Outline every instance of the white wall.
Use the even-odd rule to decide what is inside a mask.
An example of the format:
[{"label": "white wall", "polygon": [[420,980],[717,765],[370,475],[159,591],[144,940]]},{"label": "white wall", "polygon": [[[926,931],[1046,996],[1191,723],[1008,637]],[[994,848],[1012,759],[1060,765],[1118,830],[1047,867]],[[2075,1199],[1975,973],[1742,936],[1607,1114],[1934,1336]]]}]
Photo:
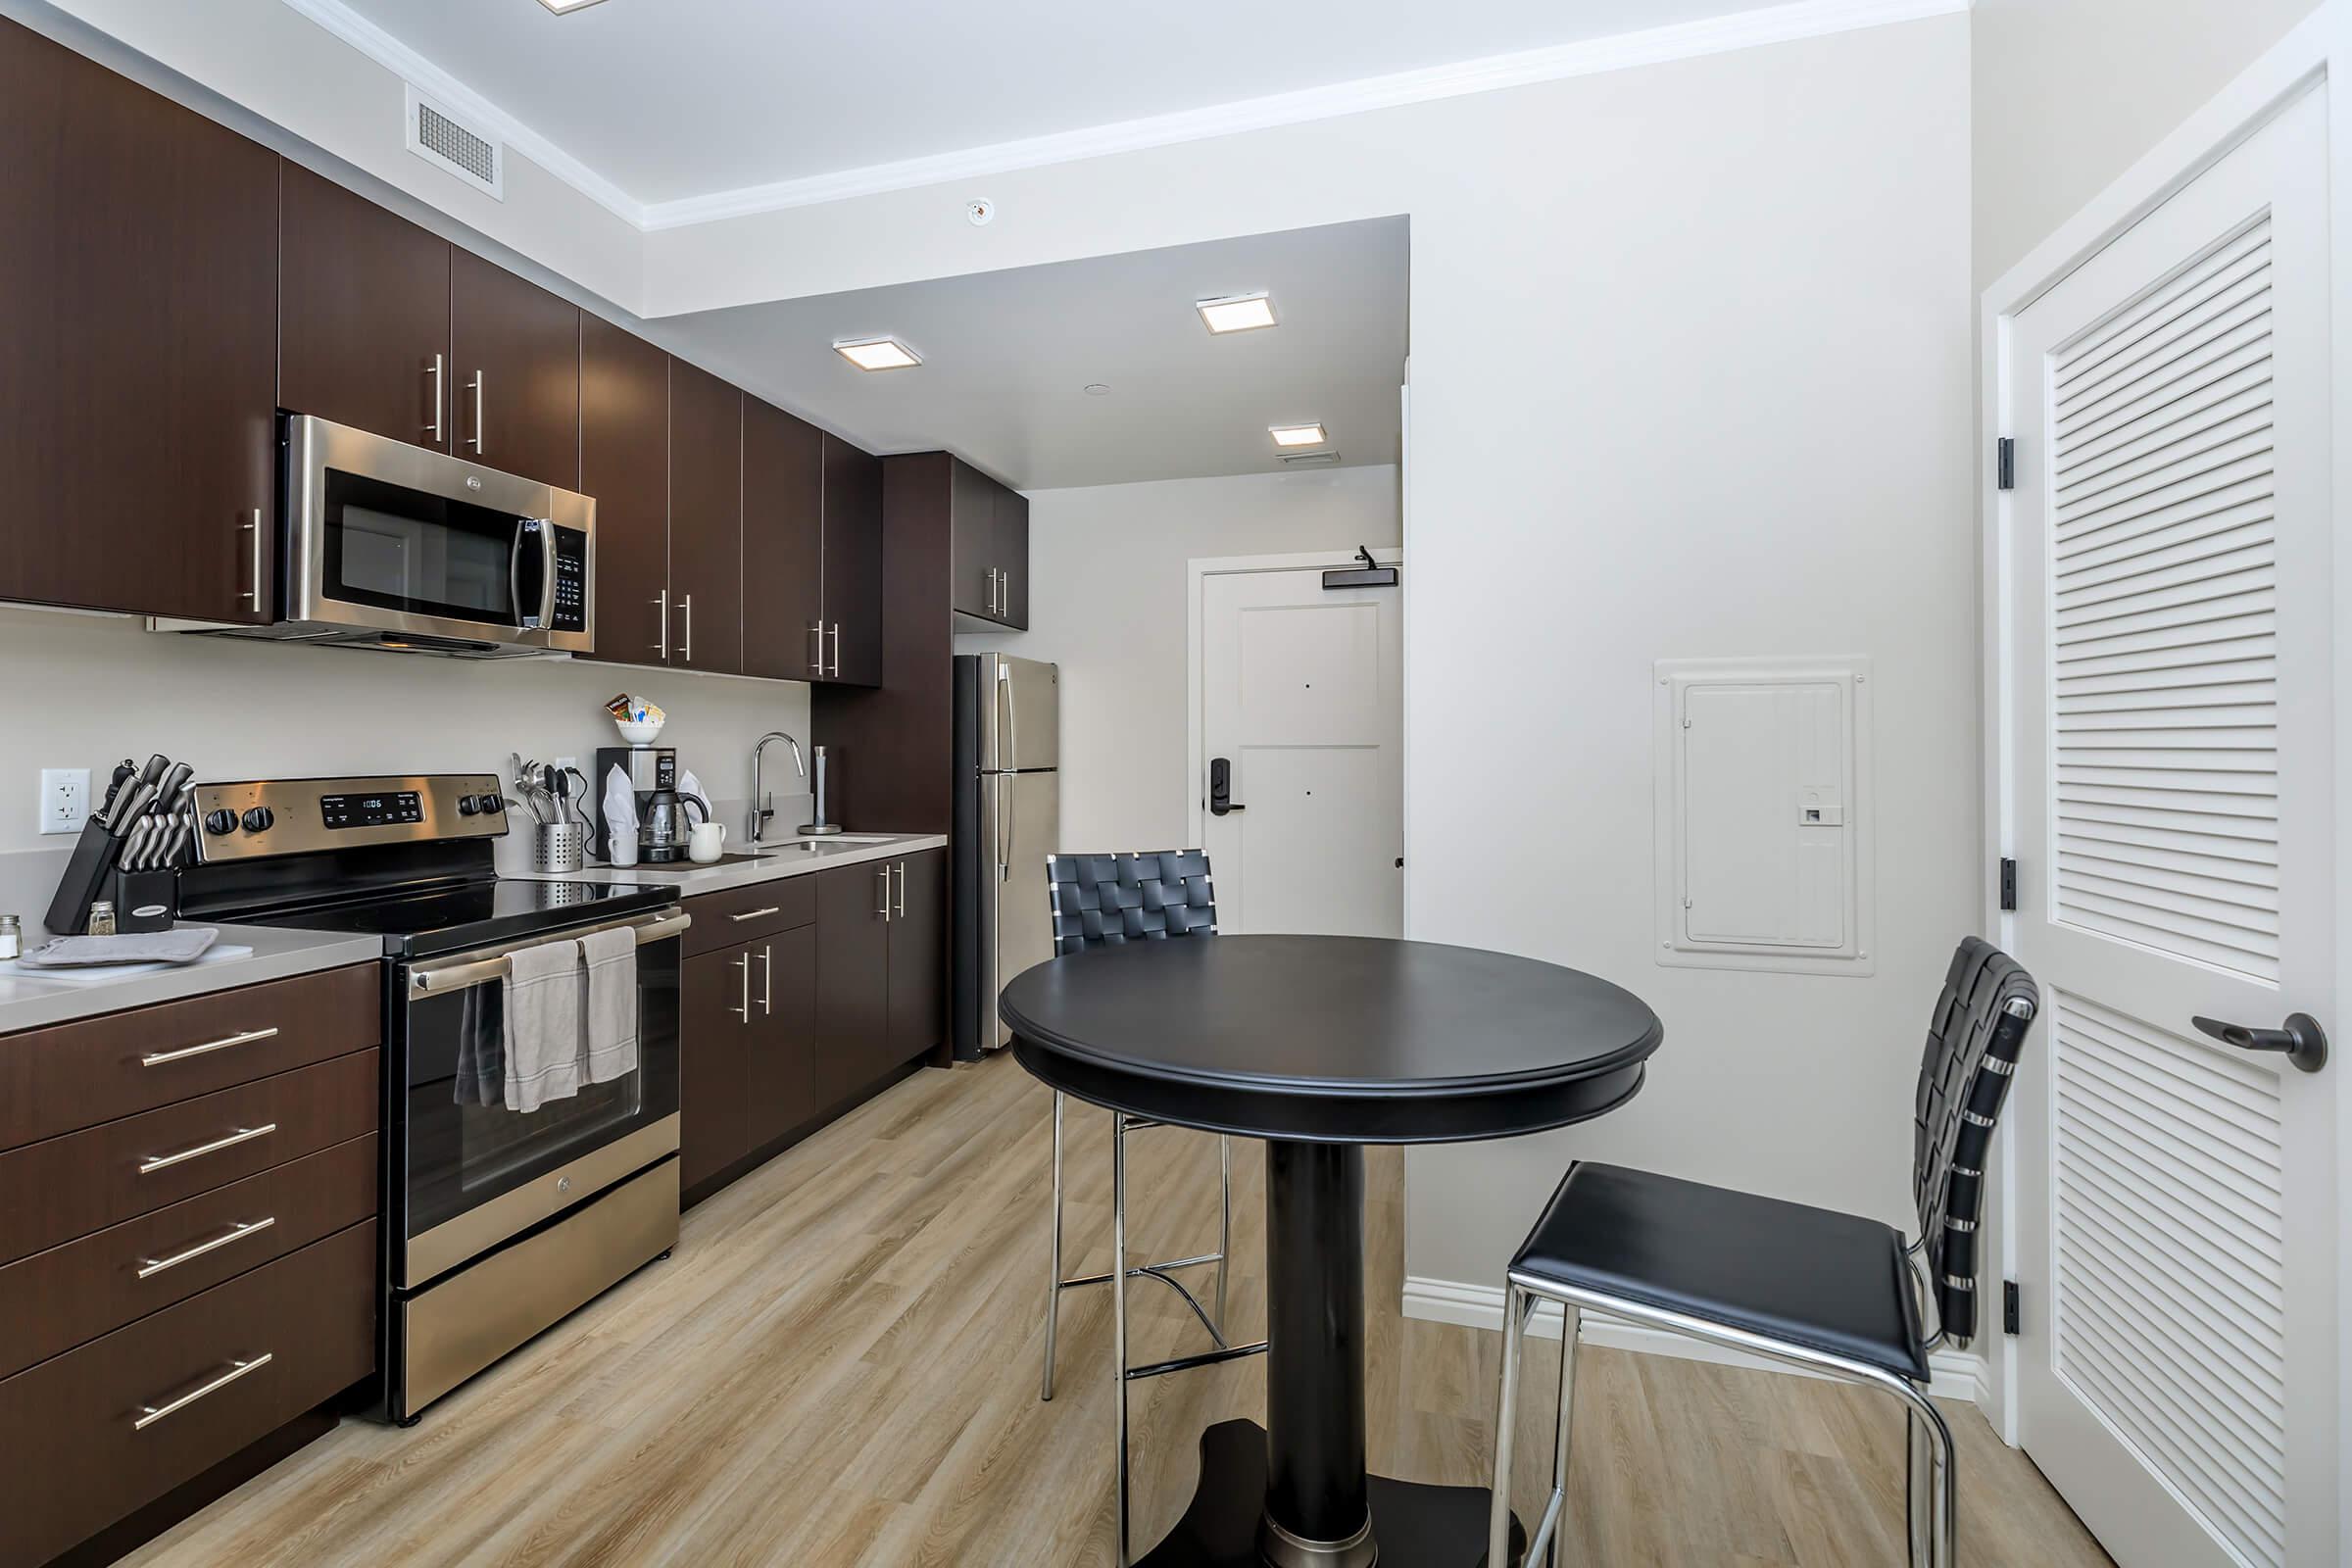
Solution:
[{"label": "white wall", "polygon": [[957,636],[957,653],[996,651],[1059,663],[1061,702],[1061,849],[1101,851],[1179,847],[1190,842],[1187,762],[1187,562],[1197,559],[1332,550],[1338,562],[1360,544],[1394,546],[1399,539],[1396,468],[1369,466],[1029,492],[1031,627],[1027,632],[992,631]]},{"label": "white wall", "polygon": [[[1528,953],[1616,978],[1653,1003],[1668,1032],[1645,1092],[1625,1109],[1578,1130],[1489,1146],[1414,1151],[1408,1162],[1408,1272],[1490,1285],[1569,1159],[1600,1157],[1902,1220],[1908,1204],[1909,1108],[1927,1012],[1954,942],[1978,923],[1979,896],[1968,22],[1957,16],[1015,174],[992,181],[996,265],[1402,211],[1411,217],[1413,439],[1407,470],[1408,930],[1415,937]],[[1649,664],[1661,657],[1862,653],[1877,661],[1880,946],[1875,979],[1835,979],[1660,968],[1651,958]],[[726,292],[775,262],[839,288],[954,262],[958,238],[924,215],[961,191],[946,186],[760,220],[762,242],[691,280],[658,251],[652,286]]]},{"label": "white wall", "polygon": [[2315,9],[2319,0],[1975,0],[1971,23],[1974,70],[1975,280],[1979,289],[1990,284]]},{"label": "white wall", "polygon": [[[0,744],[0,889],[22,885],[31,856],[70,849],[73,838],[37,835],[38,780],[42,767],[88,767],[100,792],[115,762],[159,752],[194,764],[198,780],[379,772],[494,771],[511,780],[510,752],[543,760],[573,754],[587,771],[596,747],[619,744],[601,704],[619,690],[652,698],[671,715],[662,737],[700,777],[734,834],[750,793],[749,748],[760,733],[778,727],[808,741],[808,689],[806,685],[617,667],[557,659],[481,662],[354,650],[297,648],[218,638],[152,634],[128,618],[0,608],[0,670],[6,673],[7,737]],[[801,788],[782,746],[770,748],[768,779],[785,813],[799,808],[781,797]],[[528,843],[518,831],[502,848],[502,865],[527,867]],[[38,916],[46,889],[37,904],[0,905],[0,911]]]}]

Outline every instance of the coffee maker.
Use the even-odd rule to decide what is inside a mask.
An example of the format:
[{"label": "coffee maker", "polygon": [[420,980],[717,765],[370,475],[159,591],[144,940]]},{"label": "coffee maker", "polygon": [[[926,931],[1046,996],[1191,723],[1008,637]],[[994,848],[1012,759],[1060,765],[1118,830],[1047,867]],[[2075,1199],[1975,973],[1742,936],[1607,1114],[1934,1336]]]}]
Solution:
[{"label": "coffee maker", "polygon": [[600,858],[610,858],[610,836],[603,806],[606,781],[617,766],[628,780],[635,799],[640,862],[655,864],[672,863],[686,858],[687,805],[677,793],[677,767],[674,748],[659,747],[599,748],[588,805],[596,833],[590,852]]}]

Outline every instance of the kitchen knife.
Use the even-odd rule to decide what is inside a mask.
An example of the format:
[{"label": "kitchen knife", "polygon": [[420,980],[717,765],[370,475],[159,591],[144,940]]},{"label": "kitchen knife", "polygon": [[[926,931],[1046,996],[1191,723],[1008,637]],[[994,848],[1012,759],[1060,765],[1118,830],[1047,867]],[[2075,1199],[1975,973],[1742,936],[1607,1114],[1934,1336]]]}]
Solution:
[{"label": "kitchen knife", "polygon": [[107,823],[108,831],[119,839],[124,836],[132,825],[145,813],[156,798],[156,786],[148,782],[133,782],[126,787],[117,812]]},{"label": "kitchen knife", "polygon": [[101,826],[105,825],[109,814],[119,799],[123,784],[135,775],[136,770],[129,759],[124,759],[114,768],[108,789],[97,813]]},{"label": "kitchen knife", "polygon": [[135,872],[143,868],[143,858],[152,837],[152,818],[142,817],[133,821],[124,835],[117,858],[118,869],[124,872]]},{"label": "kitchen knife", "polygon": [[172,764],[160,784],[157,808],[159,814],[175,811],[179,807],[182,795],[192,775],[192,765],[183,761]]}]

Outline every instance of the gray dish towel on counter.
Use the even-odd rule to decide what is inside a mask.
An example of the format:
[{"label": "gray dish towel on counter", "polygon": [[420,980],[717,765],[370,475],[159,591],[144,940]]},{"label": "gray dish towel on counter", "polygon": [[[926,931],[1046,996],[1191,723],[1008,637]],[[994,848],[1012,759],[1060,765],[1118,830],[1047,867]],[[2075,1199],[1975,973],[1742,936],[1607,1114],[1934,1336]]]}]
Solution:
[{"label": "gray dish towel on counter", "polygon": [[586,1002],[582,1082],[589,1084],[606,1083],[634,1073],[639,1067],[639,1031],[636,950],[638,937],[633,927],[621,926],[591,933],[577,940],[586,963]]},{"label": "gray dish towel on counter", "polygon": [[564,939],[514,951],[509,957],[510,975],[504,985],[506,1037],[505,1104],[510,1111],[530,1113],[549,1101],[565,1099],[579,1092],[585,983],[577,939]]}]

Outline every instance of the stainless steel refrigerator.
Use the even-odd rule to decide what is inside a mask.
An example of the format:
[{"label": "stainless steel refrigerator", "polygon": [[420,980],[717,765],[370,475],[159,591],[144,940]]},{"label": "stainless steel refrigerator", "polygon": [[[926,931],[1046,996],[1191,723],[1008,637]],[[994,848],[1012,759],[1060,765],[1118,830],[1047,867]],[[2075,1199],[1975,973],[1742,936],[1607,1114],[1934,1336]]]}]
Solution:
[{"label": "stainless steel refrigerator", "polygon": [[1045,858],[1058,848],[1058,669],[1054,664],[985,653],[955,659],[953,890],[955,964],[953,1033],[956,1056],[968,1060],[1010,1042],[996,1012],[999,993],[1013,976],[1053,956]]}]

